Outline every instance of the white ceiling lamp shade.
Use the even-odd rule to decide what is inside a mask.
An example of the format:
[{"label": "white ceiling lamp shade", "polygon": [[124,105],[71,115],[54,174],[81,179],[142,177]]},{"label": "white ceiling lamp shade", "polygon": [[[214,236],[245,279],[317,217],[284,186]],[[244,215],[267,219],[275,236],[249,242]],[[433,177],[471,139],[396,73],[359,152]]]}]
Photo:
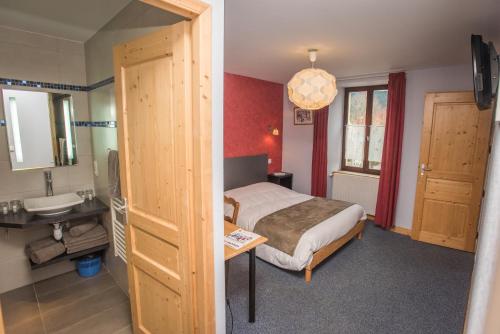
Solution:
[{"label": "white ceiling lamp shade", "polygon": [[309,49],[309,58],[312,64],[311,68],[304,69],[295,74],[288,83],[288,95],[291,102],[301,109],[312,110],[318,110],[332,103],[337,94],[336,79],[333,75],[321,69],[315,68],[313,67],[317,57],[317,49]]}]

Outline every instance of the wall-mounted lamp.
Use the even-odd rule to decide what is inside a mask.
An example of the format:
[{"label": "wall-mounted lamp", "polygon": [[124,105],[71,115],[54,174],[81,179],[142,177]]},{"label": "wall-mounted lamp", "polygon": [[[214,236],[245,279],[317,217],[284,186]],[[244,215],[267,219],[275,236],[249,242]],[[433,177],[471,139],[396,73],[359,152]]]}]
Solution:
[{"label": "wall-mounted lamp", "polygon": [[277,128],[273,128],[270,124],[268,127],[268,131],[274,136],[279,136],[279,129]]}]

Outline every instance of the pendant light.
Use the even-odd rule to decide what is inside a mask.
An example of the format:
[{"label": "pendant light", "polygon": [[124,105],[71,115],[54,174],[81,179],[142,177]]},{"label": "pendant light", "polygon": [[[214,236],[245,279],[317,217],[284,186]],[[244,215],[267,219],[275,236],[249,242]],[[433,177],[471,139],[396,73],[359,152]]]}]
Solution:
[{"label": "pendant light", "polygon": [[335,76],[334,76],[323,70],[314,67],[314,64],[317,58],[317,48],[308,50],[311,63],[311,68],[304,69],[295,74],[288,83],[288,95],[291,102],[301,109],[312,110],[318,110],[332,103],[337,93]]}]

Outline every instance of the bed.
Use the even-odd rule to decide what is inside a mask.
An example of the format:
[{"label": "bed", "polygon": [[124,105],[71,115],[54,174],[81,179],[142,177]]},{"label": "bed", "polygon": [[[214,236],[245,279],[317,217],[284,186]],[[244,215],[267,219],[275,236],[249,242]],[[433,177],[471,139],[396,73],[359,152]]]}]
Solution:
[{"label": "bed", "polygon": [[[275,184],[267,182],[267,155],[260,155],[248,157],[226,158],[224,164],[225,195],[238,201],[240,205],[237,225],[252,232],[260,220],[283,209],[287,209],[314,198],[308,195],[299,193]],[[256,255],[260,258],[283,269],[298,271],[305,269],[305,282],[311,282],[312,270],[320,263],[349,241],[355,237],[361,238],[366,218],[366,214],[363,208],[358,204],[353,204],[333,216],[326,219],[304,232],[301,236],[292,254],[288,254],[268,245],[257,246]],[[232,206],[225,205],[225,215],[231,215]]]}]

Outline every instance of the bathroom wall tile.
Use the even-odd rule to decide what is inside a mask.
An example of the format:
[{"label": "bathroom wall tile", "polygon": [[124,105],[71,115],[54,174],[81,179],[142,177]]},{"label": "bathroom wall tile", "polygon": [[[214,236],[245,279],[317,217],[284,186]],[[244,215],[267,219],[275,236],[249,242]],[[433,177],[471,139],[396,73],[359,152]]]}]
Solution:
[{"label": "bathroom wall tile", "polygon": [[[117,286],[114,286],[109,289],[98,294],[88,295],[86,297],[64,307],[41,313],[43,320],[47,332],[54,332],[75,324],[79,322],[89,320],[88,322],[94,322],[96,313],[103,313],[115,305],[119,305],[123,303],[128,303],[128,299]],[[100,324],[101,333],[112,333]],[[130,322],[126,320],[121,326],[122,327],[126,325]],[[113,318],[107,318],[108,322],[113,322]]]},{"label": "bathroom wall tile", "polygon": [[0,26],[0,43],[8,43],[21,45],[36,48],[48,50],[58,51],[60,40],[59,39],[40,34],[19,30],[14,29],[4,26]]},{"label": "bathroom wall tile", "polygon": [[84,54],[59,53],[57,55],[58,59],[59,82],[77,85],[86,85],[86,80],[84,62]]},{"label": "bathroom wall tile", "polygon": [[31,269],[28,264],[27,258],[16,258],[0,262],[2,268],[8,268],[8,275],[4,274],[0,275],[0,293],[4,292],[9,291],[16,288],[27,285],[32,283]]},{"label": "bathroom wall tile", "polygon": [[[59,167],[55,168],[47,169],[50,170],[52,174],[53,184],[53,188],[55,189],[56,188],[67,187],[69,183],[69,169],[72,167]],[[45,187],[45,182],[44,185]]]},{"label": "bathroom wall tile", "polygon": [[79,155],[79,161],[78,165],[69,167],[69,186],[75,186],[93,184],[93,161],[92,156],[88,155]]},{"label": "bathroom wall tile", "polygon": [[0,266],[3,266],[4,261],[10,261],[18,259],[24,260],[25,256],[24,249],[26,237],[24,230],[18,229],[0,229],[0,253],[2,256],[0,259]]},{"label": "bathroom wall tile", "polygon": [[0,161],[9,161],[10,163],[10,157],[8,149],[7,132],[7,128],[4,126],[0,126]]},{"label": "bathroom wall tile", "polygon": [[88,93],[86,92],[72,92],[73,103],[74,113],[75,120],[80,121],[86,121],[90,120],[90,116],[88,100]]},{"label": "bathroom wall tile", "polygon": [[[77,149],[77,154],[78,156],[83,155],[92,155],[91,134],[91,128],[85,127],[76,127]],[[1,158],[1,152],[0,150],[0,160]]]}]

